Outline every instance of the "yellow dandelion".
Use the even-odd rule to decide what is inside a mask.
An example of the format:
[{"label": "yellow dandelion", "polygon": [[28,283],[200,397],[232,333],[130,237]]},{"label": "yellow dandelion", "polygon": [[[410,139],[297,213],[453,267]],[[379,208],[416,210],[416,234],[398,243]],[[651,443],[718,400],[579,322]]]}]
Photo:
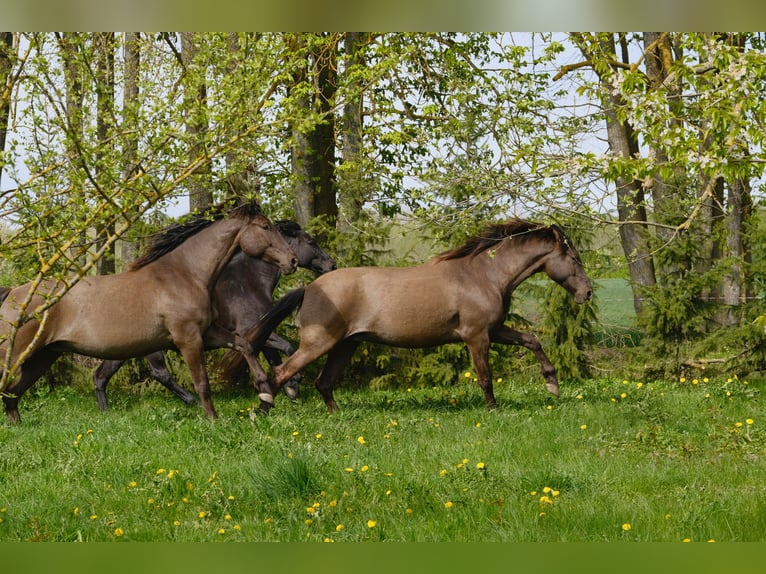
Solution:
[{"label": "yellow dandelion", "polygon": [[350,473],[354,471],[355,470],[351,467],[347,467],[343,470],[346,472]]},{"label": "yellow dandelion", "polygon": [[165,468],[159,468],[156,472],[157,475],[160,475],[165,474],[166,470]]},{"label": "yellow dandelion", "polygon": [[78,516],[80,511],[79,512],[79,507],[75,507],[73,510],[73,514],[74,516]]},{"label": "yellow dandelion", "polygon": [[467,378],[471,378],[472,376],[471,372],[467,371],[464,373],[464,377]]},{"label": "yellow dandelion", "polygon": [[549,497],[545,495],[542,495],[539,500],[541,504],[548,504],[552,505],[553,504],[553,500]]},{"label": "yellow dandelion", "polygon": [[237,524],[236,523],[233,527],[233,529],[237,531],[241,531],[241,526]]},{"label": "yellow dandelion", "polygon": [[440,477],[443,477],[447,475],[448,473],[449,472],[445,469],[441,469],[439,473]]},{"label": "yellow dandelion", "polygon": [[344,525],[342,524],[337,524],[335,528],[336,532],[340,532],[344,529]]},{"label": "yellow dandelion", "polygon": [[366,444],[366,441],[364,437],[360,435],[361,436],[357,437],[357,442],[360,444]]},{"label": "yellow dandelion", "polygon": [[632,527],[630,523],[624,523],[622,526],[622,530],[628,532],[626,531],[630,531],[632,528]]},{"label": "yellow dandelion", "polygon": [[230,495],[226,498],[230,501],[234,501],[235,500],[235,496],[231,495]]},{"label": "yellow dandelion", "polygon": [[682,376],[683,377],[680,377],[679,381],[680,383],[684,383],[686,382],[686,378]]},{"label": "yellow dandelion", "polygon": [[337,506],[337,500],[333,500],[328,503],[329,508],[330,507],[333,508]]},{"label": "yellow dandelion", "polygon": [[307,526],[312,524],[313,522],[314,521],[310,518],[309,518],[304,521]]},{"label": "yellow dandelion", "polygon": [[137,482],[136,481],[132,481],[129,483],[129,487],[131,488],[135,488],[137,486]]},{"label": "yellow dandelion", "polygon": [[363,472],[367,472],[369,470],[369,466],[367,465],[363,465],[360,470]]},{"label": "yellow dandelion", "polygon": [[367,527],[370,529],[375,528],[377,525],[377,521],[371,519],[367,521]]},{"label": "yellow dandelion", "polygon": [[625,399],[627,397],[627,393],[624,392],[620,394],[620,398],[623,399]]},{"label": "yellow dandelion", "polygon": [[198,518],[200,519],[204,519],[209,514],[205,511],[200,511],[198,514]]},{"label": "yellow dandelion", "polygon": [[118,537],[120,537],[124,535],[124,531],[123,529],[118,527],[114,531],[114,535]]},{"label": "yellow dandelion", "polygon": [[224,517],[224,520],[229,521],[233,518],[232,517],[230,514],[226,514]]},{"label": "yellow dandelion", "polygon": [[451,509],[453,506],[454,505],[453,502],[449,501],[448,501],[444,503],[445,508],[447,509]]},{"label": "yellow dandelion", "polygon": [[321,439],[323,435],[321,433],[317,433],[315,436],[315,437],[317,440]]},{"label": "yellow dandelion", "polygon": [[752,425],[754,424],[754,420],[750,418],[749,418],[745,421],[747,425]]},{"label": "yellow dandelion", "polygon": [[585,430],[587,429],[587,424],[582,424],[580,427],[580,429],[584,431]]},{"label": "yellow dandelion", "polygon": [[734,426],[738,428],[741,428],[743,425],[743,423],[741,422],[736,422]]},{"label": "yellow dandelion", "polygon": [[553,490],[549,487],[547,486],[543,488],[543,493],[547,494],[551,492]]},{"label": "yellow dandelion", "polygon": [[476,464],[476,468],[479,470],[485,470],[486,468],[486,466],[484,462],[479,462]]},{"label": "yellow dandelion", "polygon": [[173,524],[176,528],[177,527],[181,525],[181,522],[178,520],[174,520]]},{"label": "yellow dandelion", "polygon": [[413,513],[413,509],[411,508],[407,508],[405,512],[408,514],[412,514]]},{"label": "yellow dandelion", "polygon": [[477,422],[475,426],[477,427],[475,428],[479,428],[483,425],[482,424],[481,422]]}]

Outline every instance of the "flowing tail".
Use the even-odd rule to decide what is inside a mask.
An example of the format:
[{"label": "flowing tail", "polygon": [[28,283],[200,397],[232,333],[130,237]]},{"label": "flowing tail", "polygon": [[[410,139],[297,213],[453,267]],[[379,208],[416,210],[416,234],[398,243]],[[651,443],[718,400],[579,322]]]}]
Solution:
[{"label": "flowing tail", "polygon": [[[302,304],[305,292],[305,287],[301,287],[289,292],[283,297],[273,304],[272,308],[260,319],[258,323],[243,335],[248,342],[256,353],[264,344],[271,334],[284,319]],[[228,351],[220,359],[217,366],[222,382],[230,384],[236,382],[247,366],[245,359],[238,351]]]}]

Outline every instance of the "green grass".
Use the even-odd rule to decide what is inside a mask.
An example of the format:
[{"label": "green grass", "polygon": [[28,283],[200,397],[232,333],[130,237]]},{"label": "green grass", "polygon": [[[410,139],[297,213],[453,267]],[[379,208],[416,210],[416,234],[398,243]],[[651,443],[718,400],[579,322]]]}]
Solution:
[{"label": "green grass", "polygon": [[766,441],[766,425],[760,400],[760,381],[720,380],[678,383],[605,380],[562,386],[562,398],[549,397],[538,379],[497,384],[498,410],[487,412],[477,386],[468,382],[444,388],[385,391],[337,391],[341,412],[329,416],[312,389],[295,405],[280,396],[270,417],[251,416],[253,400],[249,391],[215,393],[220,420],[207,421],[199,408],[189,408],[162,390],[153,388],[139,394],[117,387],[111,390],[112,411],[99,414],[92,394],[65,386],[50,394],[42,385],[21,398],[22,426],[0,423],[0,540],[91,541],[658,541],[763,541],[766,537],[766,468],[761,461]]}]

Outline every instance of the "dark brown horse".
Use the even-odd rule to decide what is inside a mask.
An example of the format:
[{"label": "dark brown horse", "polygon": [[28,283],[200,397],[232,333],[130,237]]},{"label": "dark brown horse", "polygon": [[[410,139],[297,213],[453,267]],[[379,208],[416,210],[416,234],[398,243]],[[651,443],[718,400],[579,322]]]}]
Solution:
[{"label": "dark brown horse", "polygon": [[[273,305],[273,292],[282,274],[278,267],[265,261],[239,253],[235,255],[224,269],[215,287],[214,307],[218,317],[216,323],[235,333],[243,333],[252,328]],[[335,262],[319,245],[315,239],[293,221],[275,221],[275,226],[295,253],[298,266],[323,274],[336,268]],[[195,402],[195,396],[179,386],[168,369],[162,350],[146,356],[152,376],[168,389],[188,404]],[[100,410],[108,409],[106,390],[108,382],[125,361],[122,360],[106,360],[94,371],[94,385]],[[288,355],[294,351],[289,342],[273,333],[260,350],[271,365],[275,366],[281,362],[281,353]],[[246,359],[238,352],[231,367],[232,377],[239,376],[247,365]],[[286,394],[292,399],[297,398],[299,377],[292,377],[284,387]]]},{"label": "dark brown horse", "polygon": [[[285,274],[296,269],[296,256],[276,229],[252,202],[227,211],[217,207],[209,213],[190,218],[187,222],[172,226],[159,235],[151,249],[125,272],[106,276],[84,277],[66,292],[63,283],[52,280],[27,284],[12,290],[0,306],[0,361],[8,360],[13,376],[3,396],[7,415],[12,422],[19,422],[18,400],[63,352],[73,352],[98,358],[121,359],[145,355],[158,350],[172,348],[180,351],[189,369],[202,406],[209,417],[216,417],[203,358],[205,346],[229,346],[249,354],[249,363],[258,377],[268,386],[265,375],[246,342],[236,334],[216,326],[212,301],[215,284],[226,265],[238,251],[277,264]],[[10,326],[15,324],[21,324],[16,333]]]},{"label": "dark brown horse", "polygon": [[[488,359],[490,343],[521,345],[534,352],[541,364],[548,391],[557,395],[559,391],[554,368],[533,335],[513,330],[504,324],[513,291],[525,280],[537,272],[544,272],[573,295],[577,303],[584,303],[592,297],[592,285],[584,270],[577,251],[561,228],[514,219],[508,223],[494,225],[462,246],[442,254],[422,265],[410,268],[389,268],[373,267],[340,269],[324,275],[306,287],[292,291],[279,300],[258,326],[245,337],[256,346],[299,304],[300,348],[275,370],[276,390],[295,373],[324,354],[329,354],[316,384],[330,412],[337,407],[332,393],[336,382],[360,341],[371,341],[395,346],[416,348],[462,341],[467,345],[488,408],[496,406]],[[261,410],[269,411],[269,401],[261,403]]]}]

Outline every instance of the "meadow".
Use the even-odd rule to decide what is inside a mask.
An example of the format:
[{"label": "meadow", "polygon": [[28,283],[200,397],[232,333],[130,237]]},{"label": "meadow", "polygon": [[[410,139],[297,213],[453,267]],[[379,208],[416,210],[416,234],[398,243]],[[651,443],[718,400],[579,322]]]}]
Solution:
[{"label": "meadow", "polygon": [[255,415],[253,393],[248,389],[218,389],[214,396],[220,419],[207,421],[199,407],[187,407],[159,386],[117,386],[109,393],[113,409],[102,414],[86,386],[35,387],[20,401],[22,425],[0,422],[0,541],[228,541],[591,542],[642,541],[662,542],[759,541],[766,539],[766,468],[762,461],[766,442],[766,423],[760,398],[765,382],[735,378],[693,378],[671,381],[608,379],[563,384],[560,399],[547,394],[539,378],[500,373],[496,388],[499,408],[489,413],[470,371],[452,386],[390,390],[337,390],[340,412],[329,416],[317,394],[305,384],[303,399],[293,404],[281,395],[270,417]]}]

